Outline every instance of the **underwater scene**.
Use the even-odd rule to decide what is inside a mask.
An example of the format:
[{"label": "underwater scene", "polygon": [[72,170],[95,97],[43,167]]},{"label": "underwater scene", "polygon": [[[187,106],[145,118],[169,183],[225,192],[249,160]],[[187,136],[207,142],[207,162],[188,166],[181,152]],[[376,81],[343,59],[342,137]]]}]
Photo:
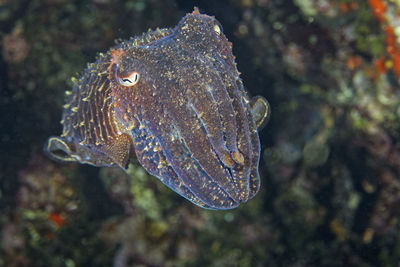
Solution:
[{"label": "underwater scene", "polygon": [[111,266],[115,267],[146,266],[400,266],[400,0],[221,0],[217,1],[171,0],[0,0],[0,209],[0,266]]}]

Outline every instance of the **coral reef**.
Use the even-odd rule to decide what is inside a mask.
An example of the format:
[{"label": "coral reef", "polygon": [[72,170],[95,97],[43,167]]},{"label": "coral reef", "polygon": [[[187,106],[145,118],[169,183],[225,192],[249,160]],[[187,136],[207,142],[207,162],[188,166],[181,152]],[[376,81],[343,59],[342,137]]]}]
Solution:
[{"label": "coral reef", "polygon": [[[400,86],[400,2],[388,0],[318,0],[296,1],[259,0],[187,1],[175,0],[158,1],[148,0],[115,1],[101,0],[69,1],[62,0],[32,1],[0,1],[0,40],[1,46],[0,97],[0,147],[2,152],[0,162],[0,266],[325,266],[397,266],[400,259],[400,177]],[[262,186],[257,197],[237,209],[229,211],[212,211],[202,210],[177,196],[133,161],[126,173],[118,169],[61,164],[50,161],[41,152],[46,137],[61,132],[59,123],[65,88],[71,86],[70,78],[83,70],[86,63],[94,60],[96,53],[106,51],[117,38],[127,38],[153,28],[174,25],[180,17],[194,8],[198,4],[200,11],[217,17],[230,41],[245,85],[252,95],[263,95],[271,102],[272,114],[270,122],[260,134],[263,156],[260,168]]]}]

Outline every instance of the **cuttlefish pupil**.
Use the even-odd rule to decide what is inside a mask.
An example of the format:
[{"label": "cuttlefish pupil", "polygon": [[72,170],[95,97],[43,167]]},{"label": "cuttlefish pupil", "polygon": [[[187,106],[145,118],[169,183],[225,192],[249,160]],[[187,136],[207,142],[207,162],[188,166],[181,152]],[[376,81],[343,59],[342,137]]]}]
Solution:
[{"label": "cuttlefish pupil", "polygon": [[[118,166],[126,170],[133,156],[152,175],[176,192],[198,206],[208,209],[232,209],[254,197],[260,188],[260,178],[258,168],[260,157],[260,144],[258,132],[269,119],[270,109],[268,102],[261,96],[250,98],[247,93],[240,78],[232,52],[232,45],[226,38],[218,21],[213,17],[201,14],[196,7],[193,12],[183,17],[174,29],[159,29],[121,43],[99,56],[94,64],[89,64],[85,72],[75,83],[64,107],[62,118],[63,131],[60,136],[48,138],[45,149],[53,159],[65,162],[79,162],[101,167]],[[125,90],[132,87],[136,90]]]},{"label": "cuttlefish pupil", "polygon": [[140,74],[137,72],[133,72],[127,77],[123,78],[117,77],[117,80],[120,85],[128,87],[131,86],[135,85],[139,80],[140,78]]}]

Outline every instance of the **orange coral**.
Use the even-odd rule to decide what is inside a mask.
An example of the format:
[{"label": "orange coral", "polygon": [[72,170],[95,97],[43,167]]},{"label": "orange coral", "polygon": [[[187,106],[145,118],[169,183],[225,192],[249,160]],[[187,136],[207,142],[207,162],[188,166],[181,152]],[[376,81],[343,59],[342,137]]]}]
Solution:
[{"label": "orange coral", "polygon": [[392,66],[393,71],[396,75],[396,76],[400,78],[400,53],[395,54],[392,58],[393,62],[393,68]]},{"label": "orange coral", "polygon": [[370,6],[372,9],[374,15],[380,22],[384,22],[385,20],[385,15],[386,7],[385,3],[380,0],[369,0],[368,2]]},{"label": "orange coral", "polygon": [[394,28],[388,25],[385,29],[386,35],[386,49],[389,55],[393,56],[393,55],[397,53],[396,45],[396,41],[394,33]]},{"label": "orange coral", "polygon": [[[391,61],[391,67],[396,76],[400,79],[400,52],[397,46],[396,36],[394,32],[394,29],[386,19],[385,15],[386,9],[386,4],[381,0],[369,0],[368,2],[371,8],[374,15],[384,27],[385,33],[386,51]],[[382,57],[374,62],[375,67],[379,73],[384,73],[387,68],[385,65],[385,61]]]},{"label": "orange coral", "polygon": [[63,226],[65,222],[65,219],[58,213],[53,212],[49,214],[49,219],[52,221],[59,227]]},{"label": "orange coral", "polygon": [[359,66],[361,65],[362,61],[361,57],[359,56],[350,56],[349,58],[348,56],[347,62],[347,66],[350,70],[354,70],[355,69]]},{"label": "orange coral", "polygon": [[359,9],[358,8],[358,4],[354,2],[348,3],[343,2],[339,3],[339,8],[345,13],[355,10]]},{"label": "orange coral", "polygon": [[400,52],[397,47],[396,42],[396,36],[395,36],[393,27],[392,27],[388,25],[385,29],[386,35],[386,48],[387,52],[390,56],[392,61],[392,69],[396,76],[400,78]]},{"label": "orange coral", "polygon": [[382,57],[374,61],[375,68],[378,70],[379,74],[382,74],[386,72],[385,59]]}]

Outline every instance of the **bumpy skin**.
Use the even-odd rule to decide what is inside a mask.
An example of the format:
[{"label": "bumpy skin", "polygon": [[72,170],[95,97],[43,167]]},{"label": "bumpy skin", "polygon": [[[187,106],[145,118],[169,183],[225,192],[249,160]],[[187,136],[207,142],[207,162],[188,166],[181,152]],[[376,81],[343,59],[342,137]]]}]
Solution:
[{"label": "bumpy skin", "polygon": [[[97,166],[109,166],[118,165],[125,168],[134,150],[141,165],[150,173],[157,177],[166,185],[199,206],[211,209],[231,209],[251,198],[257,193],[260,183],[258,170],[260,147],[257,129],[268,117],[269,107],[264,98],[258,97],[250,101],[239,76],[231,49],[231,45],[223,34],[220,24],[212,17],[200,14],[196,8],[194,12],[185,16],[174,29],[158,30],[120,44],[105,55],[101,55],[96,63],[90,65],[85,73],[77,82],[65,107],[62,121],[64,128],[62,137],[51,137],[46,145],[50,155],[59,160],[87,163]],[[138,82],[131,86],[121,85],[121,79],[135,72],[140,75]]]}]

